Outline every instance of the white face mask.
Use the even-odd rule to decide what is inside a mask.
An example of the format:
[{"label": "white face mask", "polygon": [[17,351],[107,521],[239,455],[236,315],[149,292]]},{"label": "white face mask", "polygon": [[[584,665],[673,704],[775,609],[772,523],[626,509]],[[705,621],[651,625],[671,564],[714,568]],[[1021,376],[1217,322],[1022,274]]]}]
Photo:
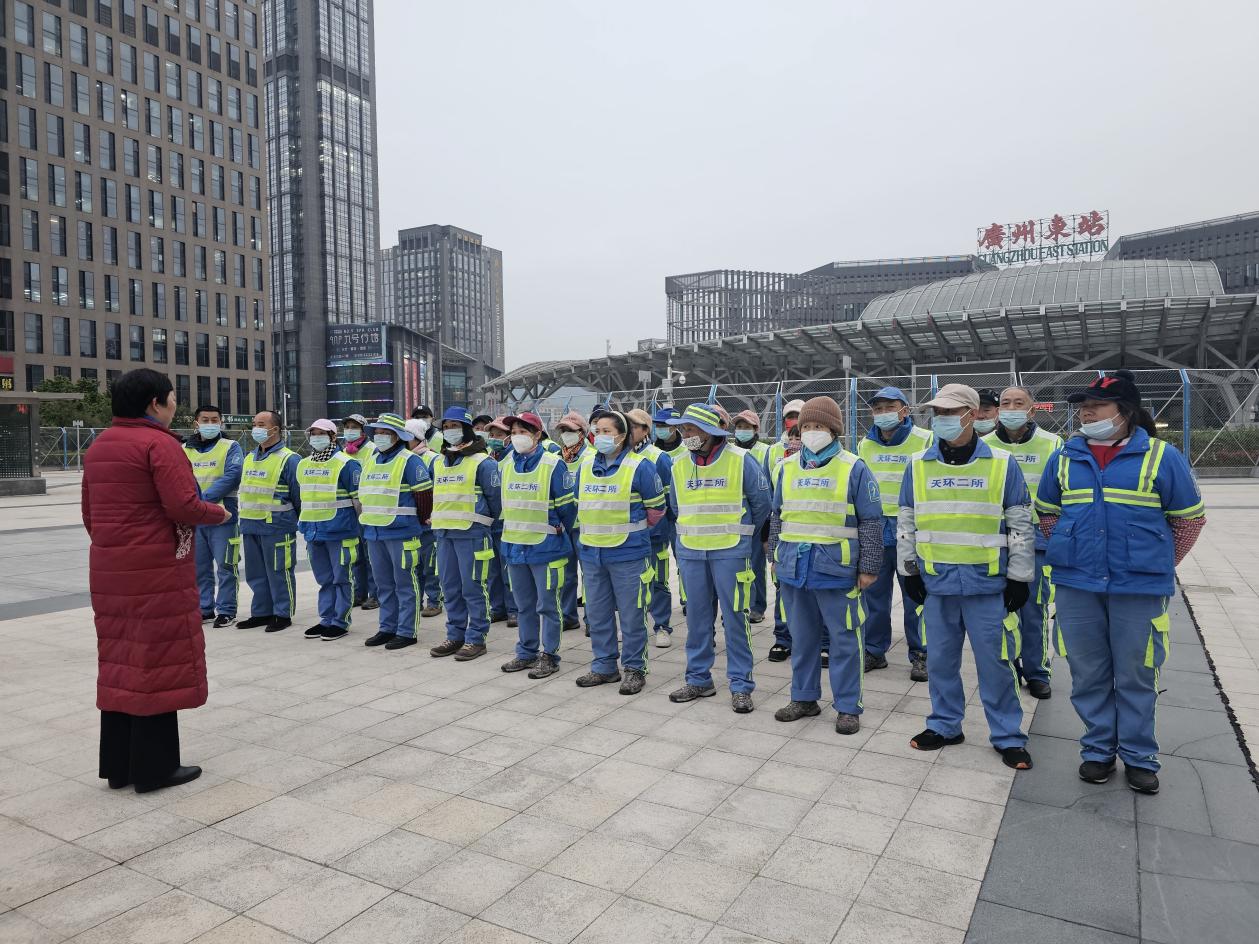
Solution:
[{"label": "white face mask", "polygon": [[524,434],[515,434],[510,437],[510,443],[512,448],[516,453],[523,454],[528,454],[533,450],[535,443],[531,435]]},{"label": "white face mask", "polygon": [[419,432],[420,436],[426,435],[430,427],[429,421],[422,419],[417,419],[412,422],[418,424]]},{"label": "white face mask", "polygon": [[310,435],[308,441],[311,449],[315,451],[321,451],[327,449],[331,443],[330,437],[326,435]]},{"label": "white face mask", "polygon": [[698,451],[703,448],[705,441],[704,437],[699,435],[683,438],[682,443],[690,452]]},{"label": "white face mask", "polygon": [[463,442],[464,436],[464,432],[462,428],[443,429],[442,434],[445,441],[453,446],[459,445]]},{"label": "white face mask", "polygon": [[801,440],[803,447],[814,453],[818,453],[825,449],[833,443],[835,439],[834,435],[830,432],[825,430],[809,430],[801,432]]},{"label": "white face mask", "polygon": [[580,432],[570,431],[560,431],[560,440],[563,445],[570,448],[580,442],[582,438]]}]

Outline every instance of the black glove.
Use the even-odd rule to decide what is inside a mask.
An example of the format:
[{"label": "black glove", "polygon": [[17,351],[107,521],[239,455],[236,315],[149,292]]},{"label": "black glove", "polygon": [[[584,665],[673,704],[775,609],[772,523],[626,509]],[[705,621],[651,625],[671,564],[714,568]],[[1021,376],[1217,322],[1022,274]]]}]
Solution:
[{"label": "black glove", "polygon": [[1007,579],[1004,594],[1004,601],[1007,612],[1013,612],[1019,610],[1028,601],[1030,589],[1029,583]]},{"label": "black glove", "polygon": [[905,577],[903,587],[904,592],[916,605],[922,605],[927,597],[927,590],[921,574],[912,574]]}]

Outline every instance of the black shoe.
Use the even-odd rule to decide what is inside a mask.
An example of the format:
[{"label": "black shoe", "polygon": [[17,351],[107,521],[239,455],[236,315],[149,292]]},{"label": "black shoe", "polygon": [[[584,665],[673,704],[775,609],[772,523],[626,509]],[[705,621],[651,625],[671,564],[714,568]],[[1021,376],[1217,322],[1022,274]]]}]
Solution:
[{"label": "black shoe", "polygon": [[233,625],[236,621],[235,616],[219,615],[215,619],[212,625],[215,628],[223,628]]},{"label": "black shoe", "polygon": [[619,688],[619,694],[624,695],[632,695],[640,693],[645,685],[645,672],[641,670],[627,669],[623,675],[623,681]]},{"label": "black shoe", "polygon": [[867,650],[864,656],[864,671],[869,672],[887,667],[888,663],[885,655],[872,653]]},{"label": "black shoe", "polygon": [[236,624],[238,628],[245,629],[249,629],[261,627],[268,625],[273,618],[270,614],[266,616],[253,616]]},{"label": "black shoe", "polygon": [[790,659],[791,649],[792,648],[776,643],[770,649],[768,655],[768,660],[772,662],[782,662]]},{"label": "black shoe", "polygon": [[202,612],[201,617],[202,623],[210,622],[215,619],[215,614],[212,612]]},{"label": "black shoe", "polygon": [[749,613],[749,622],[755,624],[761,623],[765,619],[763,611],[759,613],[755,612]]},{"label": "black shoe", "polygon": [[384,644],[385,650],[397,650],[412,646],[417,644],[417,640],[414,636],[409,637],[400,635],[396,635]]},{"label": "black shoe", "polygon": [[571,620],[564,620],[562,627],[562,631],[572,631],[581,628],[581,623],[579,619],[575,619]]},{"label": "black shoe", "polygon": [[122,778],[107,778],[107,782],[110,789],[115,790],[124,788],[131,785],[131,781],[124,777]]},{"label": "black shoe", "polygon": [[350,633],[348,628],[342,627],[324,627],[321,634],[322,641],[330,641],[342,638]]},{"label": "black shoe", "polygon": [[716,692],[715,685],[702,686],[692,685],[688,683],[670,693],[669,698],[672,703],[684,703],[696,700],[695,699],[715,696]]},{"label": "black shoe", "polygon": [[1125,765],[1125,776],[1129,787],[1137,792],[1153,796],[1159,792],[1160,785],[1156,772],[1145,768],[1135,767]]},{"label": "black shoe", "polygon": [[304,631],[304,638],[311,639],[321,639],[324,630],[332,628],[326,626],[323,624],[317,624]]},{"label": "black shoe", "polygon": [[557,656],[548,654],[543,651],[539,656],[534,668],[528,673],[528,677],[535,680],[544,678],[556,673],[559,669],[559,661]]},{"label": "black shoe", "polygon": [[197,766],[180,766],[163,781],[154,785],[143,786],[136,784],[136,793],[146,793],[169,787],[176,786],[193,781],[201,776],[203,770]]},{"label": "black shoe", "polygon": [[491,613],[490,620],[490,624],[507,621],[509,619],[507,612],[503,611],[504,612]]},{"label": "black shoe", "polygon": [[951,737],[946,737],[931,729],[926,729],[911,739],[910,746],[915,749],[923,751],[931,751],[938,750],[945,746],[963,743],[965,739],[964,734],[960,733]]},{"label": "black shoe", "polygon": [[378,632],[365,640],[364,645],[370,647],[380,646],[386,644],[394,638],[395,633]]},{"label": "black shoe", "polygon": [[500,666],[500,670],[505,673],[514,673],[530,669],[536,666],[539,658],[535,656],[531,659],[524,659],[516,657],[505,663]]},{"label": "black shoe", "polygon": [[517,616],[513,615],[509,615],[506,624],[508,628],[518,628],[518,620]]},{"label": "black shoe", "polygon": [[268,633],[281,631],[288,628],[292,625],[292,619],[285,617],[274,616],[269,622],[264,631]]},{"label": "black shoe", "polygon": [[1028,692],[1032,697],[1043,700],[1051,698],[1052,692],[1050,683],[1043,681],[1030,678],[1027,682]]},{"label": "black shoe", "polygon": [[1078,773],[1081,780],[1095,784],[1103,784],[1108,782],[1115,768],[1115,762],[1113,758],[1106,762],[1096,761],[1085,761],[1081,763]]},{"label": "black shoe", "polygon": [[1033,765],[1029,752],[1023,747],[993,748],[1001,755],[1003,762],[1006,766],[1016,770],[1022,770],[1031,769]]},{"label": "black shoe", "polygon": [[361,605],[362,610],[369,610],[378,609],[380,605],[379,601],[374,597],[368,597]]},{"label": "black shoe", "polygon": [[822,651],[820,658],[820,663],[822,668],[829,668],[829,651]]}]

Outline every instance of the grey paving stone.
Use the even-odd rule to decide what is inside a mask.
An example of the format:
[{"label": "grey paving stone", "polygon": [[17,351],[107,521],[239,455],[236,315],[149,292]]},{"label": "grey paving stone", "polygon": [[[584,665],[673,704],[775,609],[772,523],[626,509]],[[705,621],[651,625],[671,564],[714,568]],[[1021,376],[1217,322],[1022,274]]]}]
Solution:
[{"label": "grey paving stone", "polygon": [[53,847],[37,853],[0,872],[0,905],[14,908],[112,867],[114,862],[89,850],[65,843],[59,843]]},{"label": "grey paving stone", "polygon": [[976,905],[970,926],[965,938],[965,944],[1010,944],[1013,940],[1023,944],[1124,944],[1136,944],[1137,938],[1066,921],[981,900]]},{"label": "grey paving stone", "polygon": [[405,941],[409,944],[438,944],[467,922],[467,916],[432,903],[400,893],[394,893],[361,913],[323,939],[324,944],[380,944],[380,942]]},{"label": "grey paving stone", "polygon": [[477,841],[472,847],[476,851],[495,856],[536,869],[541,867],[585,834],[584,830],[526,814],[521,814],[506,822]]},{"label": "grey paving stone", "polygon": [[390,894],[390,889],[332,869],[326,869],[312,880],[294,885],[249,910],[247,916],[306,941],[315,941],[326,935]]},{"label": "grey paving stone", "polygon": [[788,830],[793,829],[813,805],[811,801],[755,789],[744,786],[737,789],[712,812],[714,817],[751,825],[761,826],[769,829]]},{"label": "grey paving stone", "polygon": [[858,903],[853,906],[836,936],[834,944],[961,944],[965,935],[961,930]]},{"label": "grey paving stone", "polygon": [[[1161,755],[1160,793],[1154,798],[1134,797],[1135,812],[1138,823],[1149,823],[1174,829],[1211,835],[1212,829],[1207,802],[1202,781],[1193,762],[1186,758]],[[1116,780],[1122,782],[1122,767],[1115,773]],[[1255,796],[1259,802],[1259,792]]]},{"label": "grey paving stone", "polygon": [[1152,873],[1141,873],[1141,926],[1143,939],[1158,944],[1178,944],[1185,941],[1208,941],[1212,944],[1253,944],[1259,924],[1259,896],[1255,895],[1253,884],[1198,879]]},{"label": "grey paving stone", "polygon": [[1107,784],[1097,785],[1081,781],[1078,776],[1080,760],[1078,743],[1060,738],[1033,735],[1029,739],[1028,748],[1034,759],[1034,768],[1015,777],[1010,792],[1011,799],[1075,810],[1085,813],[1094,813],[1129,821],[1135,818],[1133,792],[1127,787],[1120,768]]},{"label": "grey paving stone", "polygon": [[545,867],[549,872],[622,894],[663,856],[662,850],[626,840],[591,832],[554,857]]},{"label": "grey paving stone", "polygon": [[968,926],[980,886],[980,882],[960,876],[949,875],[910,863],[882,857],[876,865],[858,899],[860,903],[962,929]]},{"label": "grey paving stone", "polygon": [[1137,926],[1136,836],[1134,826],[1109,816],[1063,809],[1011,799],[990,863],[981,899],[1122,933]]},{"label": "grey paving stone", "polygon": [[1225,763],[1243,764],[1244,762],[1237,745],[1235,733],[1224,712],[1196,709],[1160,704],[1157,712],[1156,733],[1161,753]]},{"label": "grey paving stone", "polygon": [[538,944],[538,939],[475,918],[462,926],[442,944]]},{"label": "grey paving stone", "polygon": [[1194,760],[1193,765],[1201,780],[1213,833],[1218,836],[1259,844],[1259,795],[1247,768]]},{"label": "grey paving stone", "polygon": [[170,890],[171,886],[118,865],[23,906],[20,910],[25,916],[66,937],[70,937],[142,904]]},{"label": "grey paving stone", "polygon": [[468,850],[462,850],[429,870],[402,889],[407,893],[471,916],[479,914],[533,873],[530,868]]},{"label": "grey paving stone", "polygon": [[578,944],[660,944],[665,941],[671,944],[698,944],[706,935],[712,926],[710,922],[641,901],[623,898],[616,902],[575,939]]},{"label": "grey paving stone", "polygon": [[709,921],[717,921],[752,879],[750,873],[714,863],[670,853],[649,869],[629,890],[628,895],[677,911],[688,913]]},{"label": "grey paving stone", "polygon": [[456,796],[403,825],[405,829],[458,845],[466,845],[475,841],[513,817],[514,811],[467,798]]},{"label": "grey paving stone", "polygon": [[76,944],[183,944],[233,918],[232,912],[178,890],[172,890],[87,931],[76,938]]},{"label": "grey paving stone", "polygon": [[849,899],[758,876],[739,896],[720,920],[725,925],[785,944],[830,944],[853,902]]},{"label": "grey paving stone", "polygon": [[365,879],[393,889],[401,888],[458,851],[458,846],[404,829],[398,829],[376,839],[335,862],[335,867]]},{"label": "grey paving stone", "polygon": [[798,836],[792,836],[787,838],[761,872],[766,877],[853,900],[861,890],[877,860],[877,856],[841,846],[816,841]]},{"label": "grey paving stone", "polygon": [[670,772],[639,795],[642,800],[705,815],[710,813],[736,789],[733,784],[675,772]]},{"label": "grey paving stone", "polygon": [[498,806],[518,810],[524,810],[564,784],[565,780],[522,767],[513,767],[487,778],[464,792],[465,796]]},{"label": "grey paving stone", "polygon": [[595,829],[629,802],[625,796],[615,796],[570,783],[560,787],[530,807],[527,812],[533,815],[585,829]]},{"label": "grey paving stone", "polygon": [[1139,827],[1139,864],[1143,872],[1163,874],[1214,881],[1259,884],[1259,845],[1191,833],[1144,824]]},{"label": "grey paving stone", "polygon": [[60,944],[65,938],[16,911],[10,911],[5,913],[0,913],[0,940],[10,944]]},{"label": "grey paving stone", "polygon": [[698,814],[636,799],[608,819],[599,832],[664,850],[671,849],[684,839],[704,818]]},{"label": "grey paving stone", "polygon": [[695,828],[673,851],[680,854],[746,871],[759,872],[786,838],[787,833],[748,825],[737,825],[709,818]]},{"label": "grey paving stone", "polygon": [[539,871],[489,908],[482,916],[485,920],[553,944],[566,944],[577,936],[616,900],[616,894]]}]

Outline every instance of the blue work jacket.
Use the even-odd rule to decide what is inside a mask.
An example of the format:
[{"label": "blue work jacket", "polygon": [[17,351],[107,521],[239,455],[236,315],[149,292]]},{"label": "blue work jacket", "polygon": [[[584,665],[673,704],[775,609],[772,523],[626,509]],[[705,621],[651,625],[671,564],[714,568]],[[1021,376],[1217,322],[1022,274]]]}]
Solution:
[{"label": "blue work jacket", "polygon": [[[576,504],[573,491],[574,473],[570,473],[564,463],[560,460],[553,469],[550,486],[550,506],[548,510],[548,523],[553,527],[562,527],[564,532],[547,534],[540,543],[532,545],[518,544],[506,541],[501,541],[501,549],[504,562],[508,564],[542,564],[568,557],[571,553],[570,533],[576,519]],[[548,451],[540,445],[531,452],[523,455],[513,451],[510,460],[517,472],[526,473],[535,470],[543,455]]]},{"label": "blue work jacket", "polygon": [[[902,445],[915,427],[912,417],[907,417],[894,431],[891,440],[884,440],[878,427],[873,425],[868,429],[865,439],[872,441],[881,446],[893,447]],[[896,515],[884,516],[883,529],[883,542],[885,547],[896,547]]]},{"label": "blue work jacket", "polygon": [[[579,555],[582,562],[595,566],[605,563],[648,558],[652,551],[649,528],[629,533],[621,545],[609,548],[588,546],[581,542],[579,529]],[[647,507],[664,510],[665,498],[654,463],[644,460],[636,468],[631,487],[637,498],[630,504],[630,522],[645,520]],[[624,448],[612,458],[596,452],[590,469],[596,478],[604,478],[614,474],[630,451]],[[579,466],[574,480],[573,493],[578,502],[581,492],[581,477],[587,466]]]},{"label": "blue work jacket", "polygon": [[[240,534],[271,535],[297,533],[297,518],[300,512],[300,497],[296,473],[300,457],[294,453],[283,463],[276,493],[277,499],[289,503],[293,506],[292,510],[274,513],[271,522],[254,519],[240,519]],[[281,441],[266,450],[259,446],[254,449],[253,454],[256,462],[286,446],[285,442]]]},{"label": "blue work jacket", "polygon": [[[760,531],[770,512],[770,486],[761,464],[752,453],[739,449],[743,456],[743,475],[742,488],[745,508],[741,520],[742,525],[752,525],[753,533],[741,535],[737,544],[732,548],[717,550],[699,550],[686,547],[680,539],[677,543],[676,551],[678,559],[714,559],[751,558],[754,545],[761,542]],[[668,499],[670,510],[676,522],[678,515],[676,477],[681,465],[674,465]],[[723,437],[710,455],[709,465],[719,458],[721,450],[731,448]],[[691,467],[701,470],[705,467]]]}]

